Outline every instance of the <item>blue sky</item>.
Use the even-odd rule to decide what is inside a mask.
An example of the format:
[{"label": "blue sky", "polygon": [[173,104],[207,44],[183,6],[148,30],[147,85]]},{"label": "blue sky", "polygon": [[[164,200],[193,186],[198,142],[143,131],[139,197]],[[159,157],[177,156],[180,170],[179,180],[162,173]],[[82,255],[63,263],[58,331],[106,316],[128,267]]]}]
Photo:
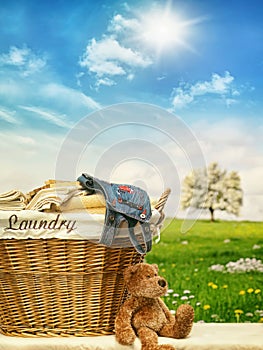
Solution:
[{"label": "blue sky", "polygon": [[[155,105],[176,116],[191,129],[202,149],[206,162],[217,161],[223,168],[240,171],[245,197],[243,217],[247,218],[262,219],[263,190],[262,108],[263,85],[262,80],[263,61],[262,26],[263,5],[261,1],[230,0],[224,2],[216,0],[155,1],[65,1],[1,0],[0,5],[0,143],[3,168],[0,187],[3,192],[11,187],[30,188],[53,176],[58,154],[67,135],[84,117],[114,104],[133,102]],[[186,176],[187,168],[182,165],[179,177]]]}]

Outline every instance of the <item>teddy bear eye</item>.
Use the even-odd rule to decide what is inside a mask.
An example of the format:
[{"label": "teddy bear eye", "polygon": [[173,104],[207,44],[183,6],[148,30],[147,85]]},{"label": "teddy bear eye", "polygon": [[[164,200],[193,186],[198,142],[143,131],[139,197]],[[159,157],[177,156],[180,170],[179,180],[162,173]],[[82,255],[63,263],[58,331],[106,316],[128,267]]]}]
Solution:
[{"label": "teddy bear eye", "polygon": [[151,279],[151,275],[150,275],[145,276],[149,279],[150,277]]}]

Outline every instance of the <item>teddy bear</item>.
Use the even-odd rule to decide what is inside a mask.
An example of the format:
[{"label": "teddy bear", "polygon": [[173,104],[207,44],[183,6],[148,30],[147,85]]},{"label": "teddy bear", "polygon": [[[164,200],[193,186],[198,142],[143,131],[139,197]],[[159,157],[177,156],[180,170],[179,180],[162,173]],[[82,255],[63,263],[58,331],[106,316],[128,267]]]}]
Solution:
[{"label": "teddy bear", "polygon": [[158,266],[155,264],[139,263],[124,269],[124,281],[130,296],[122,305],[117,314],[115,322],[115,335],[118,342],[123,345],[133,345],[137,335],[141,342],[141,350],[174,350],[175,348],[170,345],[158,345],[158,335],[161,336],[175,338],[184,338],[188,336],[192,328],[194,317],[194,309],[188,304],[183,304],[177,310],[175,316],[171,313],[163,301],[160,297],[166,294],[168,288],[167,281],[158,275]]}]

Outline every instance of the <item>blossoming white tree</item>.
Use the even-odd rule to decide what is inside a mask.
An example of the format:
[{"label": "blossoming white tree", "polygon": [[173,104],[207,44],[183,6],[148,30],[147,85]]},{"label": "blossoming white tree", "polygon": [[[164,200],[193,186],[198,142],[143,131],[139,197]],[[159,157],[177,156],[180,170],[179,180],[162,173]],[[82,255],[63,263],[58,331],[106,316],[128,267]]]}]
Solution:
[{"label": "blossoming white tree", "polygon": [[214,210],[220,210],[225,211],[230,214],[239,215],[239,211],[243,201],[243,194],[240,182],[240,177],[237,172],[233,171],[228,173],[224,170],[220,169],[217,163],[214,162],[209,165],[207,169],[200,169],[194,170],[186,176],[183,182],[181,204],[182,210],[191,207],[209,210],[211,215],[211,221],[214,221]]}]

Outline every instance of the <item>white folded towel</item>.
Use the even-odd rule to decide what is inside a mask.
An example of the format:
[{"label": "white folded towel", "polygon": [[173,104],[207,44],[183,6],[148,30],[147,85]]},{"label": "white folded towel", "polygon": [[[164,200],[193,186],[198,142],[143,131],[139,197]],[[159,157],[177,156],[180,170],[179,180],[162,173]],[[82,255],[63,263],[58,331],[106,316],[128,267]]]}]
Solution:
[{"label": "white folded towel", "polygon": [[11,210],[21,210],[25,209],[27,201],[27,198],[21,191],[17,190],[10,190],[10,191],[0,194],[0,210],[10,211]]}]

